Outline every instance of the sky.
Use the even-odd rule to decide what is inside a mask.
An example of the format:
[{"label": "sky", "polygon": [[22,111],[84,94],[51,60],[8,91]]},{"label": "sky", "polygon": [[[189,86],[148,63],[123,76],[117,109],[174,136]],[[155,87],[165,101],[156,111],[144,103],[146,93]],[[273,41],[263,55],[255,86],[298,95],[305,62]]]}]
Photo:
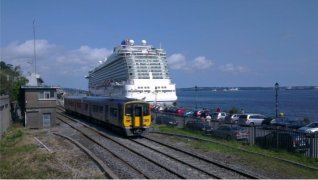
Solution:
[{"label": "sky", "polygon": [[21,66],[24,75],[34,70],[32,63],[34,59],[33,38],[33,20],[35,25],[37,71],[48,85],[57,85],[70,88],[88,89],[88,81],[84,78],[90,70],[97,66],[98,62],[111,54],[113,48],[125,39],[133,39],[137,45],[143,39],[155,47],[162,47],[167,52],[167,60],[171,79],[178,88],[199,86],[200,87],[235,87],[258,86],[271,87],[277,82],[282,86],[305,85],[311,85],[318,86],[318,0],[148,0],[1,0],[1,37],[0,41],[1,61],[11,64]]}]

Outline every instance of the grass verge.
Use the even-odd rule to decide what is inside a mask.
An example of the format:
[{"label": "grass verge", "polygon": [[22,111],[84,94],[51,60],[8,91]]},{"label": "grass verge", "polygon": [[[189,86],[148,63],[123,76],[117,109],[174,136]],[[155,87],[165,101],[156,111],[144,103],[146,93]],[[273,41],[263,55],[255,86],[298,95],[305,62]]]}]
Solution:
[{"label": "grass verge", "polygon": [[16,127],[9,130],[5,137],[0,140],[0,179],[6,179],[11,178],[15,179],[26,178],[38,178],[45,179],[54,177],[55,178],[61,178],[70,177],[70,174],[59,170],[49,165],[55,158],[55,154],[51,154],[44,151],[32,142],[32,138],[28,136],[23,128]]},{"label": "grass verge", "polygon": [[[272,178],[278,177],[281,178],[318,178],[318,172],[313,170],[308,169],[293,165],[289,163],[284,162],[270,158],[240,151],[239,152],[237,148],[243,149],[249,151],[255,152],[288,160],[294,161],[299,163],[318,168],[318,160],[313,158],[309,158],[296,153],[290,153],[286,151],[277,150],[266,150],[256,146],[243,145],[239,142],[235,141],[228,141],[221,139],[216,138],[198,133],[185,129],[179,129],[160,125],[153,128],[159,129],[161,133],[162,132],[173,133],[177,134],[190,136],[207,139],[211,140],[218,143],[203,142],[195,141],[184,141],[194,148],[199,149],[203,151],[208,151],[223,154],[233,160],[236,160],[241,162],[252,169],[257,170],[266,174],[272,173],[273,177]],[[234,148],[226,147],[229,146]],[[220,144],[225,144],[226,146]]]}]

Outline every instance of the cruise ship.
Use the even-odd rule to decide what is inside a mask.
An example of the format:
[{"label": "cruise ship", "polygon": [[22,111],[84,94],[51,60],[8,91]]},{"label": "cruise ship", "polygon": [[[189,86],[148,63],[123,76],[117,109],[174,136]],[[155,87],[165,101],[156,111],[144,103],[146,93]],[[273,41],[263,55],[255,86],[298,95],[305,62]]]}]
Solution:
[{"label": "cruise ship", "polygon": [[176,91],[176,85],[171,80],[168,69],[166,57],[166,52],[161,48],[156,48],[151,45],[147,44],[146,40],[142,40],[140,45],[135,45],[134,40],[129,39],[121,42],[121,44],[114,48],[113,52],[110,56],[99,62],[98,66],[89,72],[88,76],[85,77],[89,80],[89,90],[91,95],[102,96],[108,96],[121,97],[134,98],[146,101],[156,105],[172,105],[177,100]]}]

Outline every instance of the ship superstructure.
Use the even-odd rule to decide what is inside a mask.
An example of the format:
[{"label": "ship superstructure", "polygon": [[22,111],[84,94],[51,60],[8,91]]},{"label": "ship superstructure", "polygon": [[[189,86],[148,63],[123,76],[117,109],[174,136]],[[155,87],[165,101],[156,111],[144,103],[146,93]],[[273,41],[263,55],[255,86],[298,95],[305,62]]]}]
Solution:
[{"label": "ship superstructure", "polygon": [[156,48],[147,44],[146,40],[142,40],[140,45],[135,45],[133,40],[123,40],[119,46],[115,47],[112,54],[103,61],[100,61],[100,65],[91,71],[87,77],[89,81],[89,90],[92,95],[96,95],[120,97],[134,98],[144,100],[155,104],[170,105],[177,100],[175,84],[171,82],[166,59],[166,54],[164,50],[160,48]]}]

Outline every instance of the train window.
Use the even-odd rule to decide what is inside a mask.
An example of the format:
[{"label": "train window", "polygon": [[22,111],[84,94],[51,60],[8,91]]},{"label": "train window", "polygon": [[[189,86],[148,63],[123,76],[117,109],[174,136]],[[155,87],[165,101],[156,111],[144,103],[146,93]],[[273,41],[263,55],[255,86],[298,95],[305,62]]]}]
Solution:
[{"label": "train window", "polygon": [[98,106],[98,112],[101,113],[103,112],[103,106]]},{"label": "train window", "polygon": [[117,117],[118,110],[115,108],[110,108],[110,113],[113,117]]},{"label": "train window", "polygon": [[79,101],[77,104],[77,108],[81,108],[81,103]]},{"label": "train window", "polygon": [[88,109],[88,104],[85,103],[85,111],[89,110]]},{"label": "train window", "polygon": [[126,106],[125,111],[125,115],[128,116],[132,116],[132,104],[126,104],[125,108]]},{"label": "train window", "polygon": [[143,104],[143,114],[144,116],[149,115],[149,106],[147,104]]},{"label": "train window", "polygon": [[119,119],[122,119],[123,117],[123,112],[121,104],[118,104],[118,113]]},{"label": "train window", "polygon": [[135,106],[135,116],[141,116],[141,109],[143,109],[139,106]]},{"label": "train window", "polygon": [[109,115],[108,114],[108,105],[106,105],[105,108],[105,116]]},{"label": "train window", "polygon": [[98,112],[98,106],[97,105],[93,105],[93,107],[92,111],[94,112]]}]

